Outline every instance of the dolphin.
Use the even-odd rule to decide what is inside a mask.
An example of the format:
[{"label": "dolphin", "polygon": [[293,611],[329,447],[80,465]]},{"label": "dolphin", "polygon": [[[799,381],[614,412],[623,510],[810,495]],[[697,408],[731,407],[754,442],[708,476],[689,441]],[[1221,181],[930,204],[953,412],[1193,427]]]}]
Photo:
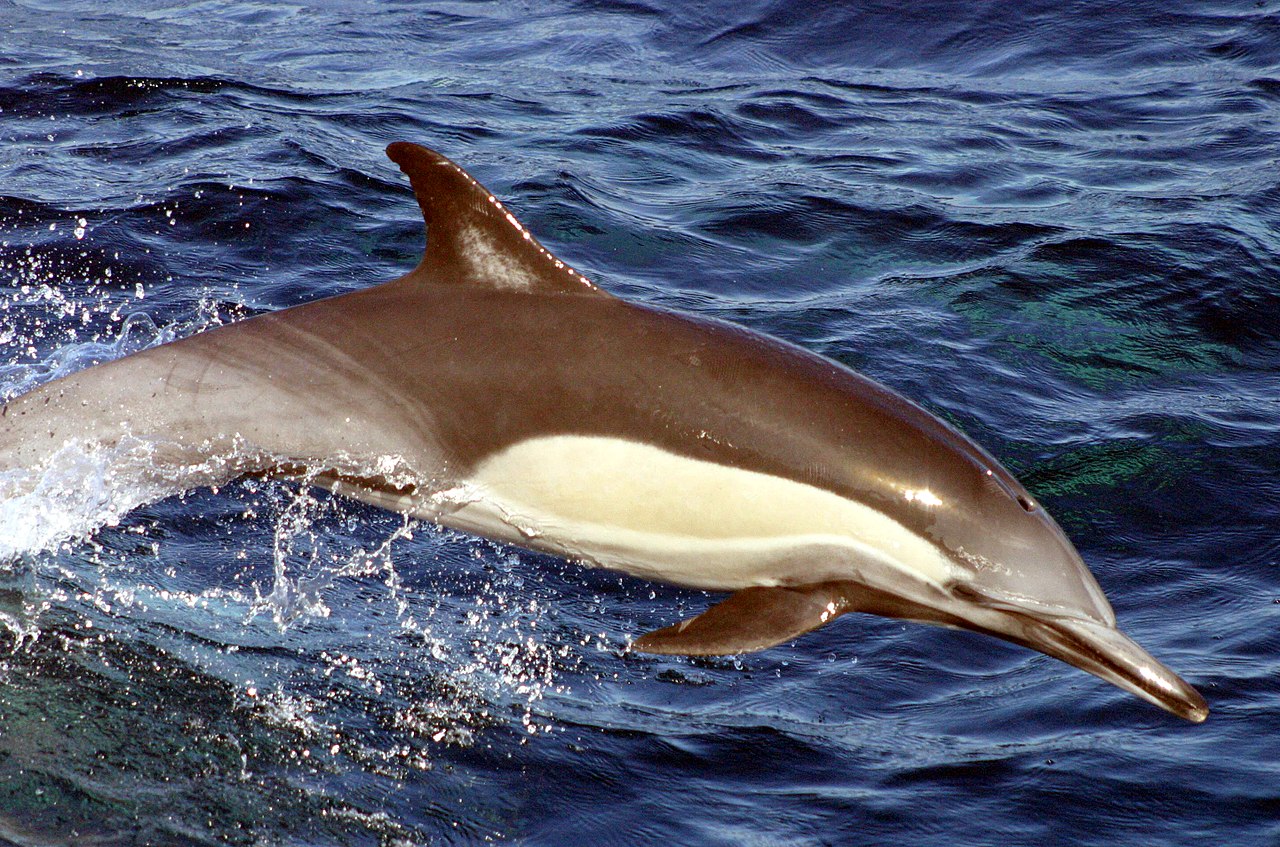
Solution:
[{"label": "dolphin", "polygon": [[113,470],[163,493],[221,484],[248,473],[290,478],[440,525],[649,579],[730,595],[703,613],[634,639],[633,649],[660,654],[719,655],[762,651],[856,611],[987,633],[1068,662],[1189,721],[1202,722],[1209,710],[1198,692],[1118,630],[1111,605],[1070,541],[1032,495],[983,448],[912,401],[827,358],[735,325],[628,302],[610,295],[544,248],[500,201],[453,161],[420,145],[397,141],[386,152],[409,178],[425,222],[428,243],[419,265],[395,281],[219,327],[57,379],[9,401],[0,410],[0,470],[37,474],[71,446],[123,450]]}]

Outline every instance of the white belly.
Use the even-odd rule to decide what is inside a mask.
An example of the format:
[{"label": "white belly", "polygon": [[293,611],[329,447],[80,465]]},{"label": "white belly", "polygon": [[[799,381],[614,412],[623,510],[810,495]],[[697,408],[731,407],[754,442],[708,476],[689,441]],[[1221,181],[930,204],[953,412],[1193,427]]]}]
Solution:
[{"label": "white belly", "polygon": [[575,558],[647,578],[713,590],[733,590],[754,585],[798,584],[862,576],[868,569],[888,567],[938,585],[954,577],[953,566],[931,542],[878,511],[819,488],[775,476],[684,457],[641,443],[603,437],[553,436],[522,441],[487,459],[477,470],[462,505],[437,519],[448,526]]}]

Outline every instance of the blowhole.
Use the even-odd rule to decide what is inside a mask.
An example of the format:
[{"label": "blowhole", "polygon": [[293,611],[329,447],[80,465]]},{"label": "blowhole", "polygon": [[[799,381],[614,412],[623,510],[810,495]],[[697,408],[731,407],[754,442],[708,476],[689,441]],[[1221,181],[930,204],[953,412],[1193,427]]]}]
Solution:
[{"label": "blowhole", "polygon": [[1035,512],[1039,506],[1027,495],[1018,495],[1016,499],[1019,504],[1026,512],[1031,513]]}]

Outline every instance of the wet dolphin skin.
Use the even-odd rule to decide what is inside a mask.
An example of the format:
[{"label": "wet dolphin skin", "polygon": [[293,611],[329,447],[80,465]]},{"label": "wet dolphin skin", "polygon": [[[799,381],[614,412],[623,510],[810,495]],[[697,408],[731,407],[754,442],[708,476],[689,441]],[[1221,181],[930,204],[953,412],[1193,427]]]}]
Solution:
[{"label": "wet dolphin skin", "polygon": [[988,633],[1066,661],[1192,722],[1205,720],[1208,706],[1195,690],[1118,630],[1113,610],[1068,538],[1015,478],[974,442],[909,400],[828,359],[737,326],[633,304],[607,294],[545,249],[495,197],[449,159],[421,146],[398,141],[386,151],[410,179],[425,220],[428,244],[420,265],[393,282],[221,327],[72,374],[7,402],[0,417],[0,471],[42,472],[70,445],[127,448],[114,471],[175,492],[255,473],[299,479],[383,507],[491,538],[656,580],[730,594],[699,616],[639,637],[632,647],[647,652],[696,655],[747,653],[787,641],[849,612],[860,611]]}]

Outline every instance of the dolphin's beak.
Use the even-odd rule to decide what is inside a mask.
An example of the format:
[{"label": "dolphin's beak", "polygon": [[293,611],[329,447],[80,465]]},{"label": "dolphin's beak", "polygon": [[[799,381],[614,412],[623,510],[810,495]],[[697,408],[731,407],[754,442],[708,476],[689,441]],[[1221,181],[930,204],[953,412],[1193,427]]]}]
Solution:
[{"label": "dolphin's beak", "polygon": [[1018,616],[1017,634],[1006,635],[1012,640],[1078,667],[1193,723],[1205,721],[1209,711],[1205,700],[1196,690],[1124,634],[1102,623],[1067,617],[1033,617],[1023,614]]}]

